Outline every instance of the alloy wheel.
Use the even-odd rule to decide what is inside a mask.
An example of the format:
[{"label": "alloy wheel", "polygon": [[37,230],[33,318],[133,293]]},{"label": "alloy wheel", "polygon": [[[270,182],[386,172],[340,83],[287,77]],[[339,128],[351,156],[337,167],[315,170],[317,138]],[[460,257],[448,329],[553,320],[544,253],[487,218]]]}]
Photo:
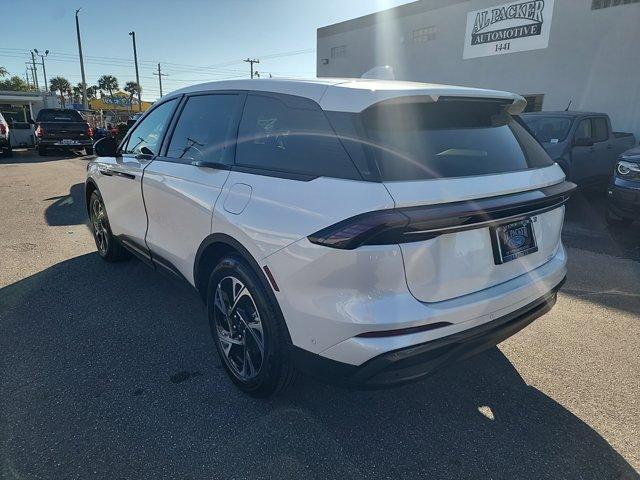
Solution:
[{"label": "alloy wheel", "polygon": [[93,227],[95,241],[99,252],[102,256],[106,255],[109,247],[109,234],[105,224],[106,220],[105,212],[102,203],[99,198],[94,198],[94,199],[91,205],[91,219]]},{"label": "alloy wheel", "polygon": [[235,376],[243,382],[254,378],[260,373],[264,360],[264,333],[262,323],[253,297],[243,282],[233,276],[228,276],[221,279],[216,288],[214,299],[214,316],[216,331],[225,362]]}]

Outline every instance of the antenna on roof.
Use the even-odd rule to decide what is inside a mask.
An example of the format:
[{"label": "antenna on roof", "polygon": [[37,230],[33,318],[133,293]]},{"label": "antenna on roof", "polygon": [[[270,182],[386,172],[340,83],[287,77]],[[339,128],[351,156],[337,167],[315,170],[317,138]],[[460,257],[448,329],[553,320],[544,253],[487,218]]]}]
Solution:
[{"label": "antenna on roof", "polygon": [[566,108],[565,107],[565,111],[568,111],[571,105],[572,101],[573,100],[570,100]]},{"label": "antenna on roof", "polygon": [[393,68],[387,65],[383,66],[378,66],[371,69],[364,73],[360,78],[367,79],[390,80],[395,80],[395,74]]}]

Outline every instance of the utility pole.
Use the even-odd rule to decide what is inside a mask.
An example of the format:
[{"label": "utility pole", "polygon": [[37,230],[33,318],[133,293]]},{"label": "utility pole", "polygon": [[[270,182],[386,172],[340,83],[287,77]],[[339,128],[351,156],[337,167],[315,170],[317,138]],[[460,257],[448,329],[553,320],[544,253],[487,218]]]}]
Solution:
[{"label": "utility pole", "polygon": [[153,75],[157,75],[159,80],[160,97],[164,96],[163,95],[162,82],[162,76],[167,76],[167,74],[163,74],[161,71],[161,67],[160,63],[158,63],[157,68],[157,73],[154,72]]},{"label": "utility pole", "polygon": [[34,49],[35,54],[41,57],[41,63],[43,71],[45,92],[48,88],[48,84],[47,81],[45,65],[44,59],[47,55],[48,57],[49,50],[46,50],[44,54],[40,54],[37,49]]},{"label": "utility pole", "polygon": [[26,69],[27,73],[27,80],[29,83],[29,76],[28,74],[30,71],[31,75],[31,87],[32,85],[35,89],[35,81],[33,73],[33,69],[32,62],[25,62]]},{"label": "utility pole", "polygon": [[38,78],[37,73],[35,60],[35,56],[33,52],[31,52],[32,61],[33,69],[32,71],[34,76],[35,80],[36,89],[39,90]]},{"label": "utility pole", "polygon": [[140,112],[142,111],[141,98],[141,91],[139,77],[137,54],[136,44],[135,31],[129,32],[129,34],[132,37],[133,43],[134,59],[136,76],[136,82],[138,87],[137,91],[138,103],[138,111]]},{"label": "utility pole", "polygon": [[84,109],[88,109],[86,89],[86,82],[84,66],[82,49],[80,31],[78,14],[81,8],[80,8],[75,11],[75,20],[76,24],[77,38],[79,54],[80,65],[81,69],[82,87],[82,101]]},{"label": "utility pole", "polygon": [[243,61],[250,64],[251,72],[251,79],[255,78],[254,77],[254,63],[259,65],[260,61],[259,59],[252,59],[248,58]]},{"label": "utility pole", "polygon": [[29,87],[31,87],[30,80],[29,81],[28,67],[25,67],[25,73],[27,85]]}]

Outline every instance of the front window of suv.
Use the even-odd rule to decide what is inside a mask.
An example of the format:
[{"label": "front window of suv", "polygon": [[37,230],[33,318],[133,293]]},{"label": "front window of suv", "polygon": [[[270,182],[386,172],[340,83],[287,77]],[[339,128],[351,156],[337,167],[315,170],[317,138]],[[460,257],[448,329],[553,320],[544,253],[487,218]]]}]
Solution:
[{"label": "front window of suv", "polygon": [[487,100],[454,100],[442,99],[437,102],[413,101],[387,102],[375,105],[362,112],[361,119],[383,181],[398,181],[473,176],[511,172],[551,165],[551,161],[543,149],[516,119],[504,111],[504,102]]}]

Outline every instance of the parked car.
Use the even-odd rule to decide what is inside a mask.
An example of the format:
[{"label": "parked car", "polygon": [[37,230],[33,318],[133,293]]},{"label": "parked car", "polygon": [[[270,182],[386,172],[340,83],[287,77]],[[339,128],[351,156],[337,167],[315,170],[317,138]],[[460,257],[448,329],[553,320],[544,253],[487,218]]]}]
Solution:
[{"label": "parked car", "polygon": [[35,140],[32,125],[33,122],[19,122],[15,121],[11,123],[11,129],[12,133],[11,138],[11,146],[21,148],[33,148],[35,145]]},{"label": "parked car", "polygon": [[43,109],[39,111],[36,120],[36,140],[39,156],[46,156],[51,149],[76,150],[84,148],[86,154],[89,155],[93,154],[93,132],[88,122],[82,117],[78,111],[67,109]]},{"label": "parked car", "polygon": [[610,184],[608,190],[608,200],[606,214],[606,220],[610,225],[619,226],[625,226],[630,224],[635,220],[640,220],[640,145],[623,153],[619,158]]},{"label": "parked car", "polygon": [[523,97],[506,92],[393,81],[327,79],[306,81],[260,79],[214,82],[187,88],[164,97],[138,121],[119,146],[111,137],[96,142],[97,159],[88,164],[86,201],[99,256],[108,261],[124,260],[130,252],[149,264],[172,273],[195,287],[207,305],[211,332],[223,365],[233,382],[244,391],[263,397],[285,388],[298,370],[335,382],[369,389],[413,381],[457,359],[468,357],[511,336],[551,308],[566,274],[566,254],[560,239],[566,200],[575,187],[516,117],[525,105]]},{"label": "parked car", "polygon": [[562,111],[560,112],[534,112],[522,114],[522,118],[553,159],[558,163],[565,172],[568,179],[581,186],[592,185],[606,185],[609,181],[613,169],[620,154],[635,144],[635,138],[632,133],[616,132],[612,131],[609,115],[603,113]]},{"label": "parked car", "polygon": [[12,149],[10,137],[10,130],[9,126],[7,122],[0,112],[0,156],[4,157],[8,157],[12,156]]}]

